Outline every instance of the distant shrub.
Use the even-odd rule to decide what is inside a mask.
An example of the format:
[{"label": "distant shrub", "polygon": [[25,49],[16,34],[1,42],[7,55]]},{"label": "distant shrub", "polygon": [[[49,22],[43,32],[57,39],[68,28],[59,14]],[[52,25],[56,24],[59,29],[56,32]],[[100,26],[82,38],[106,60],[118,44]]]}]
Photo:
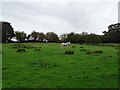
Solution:
[{"label": "distant shrub", "polygon": [[90,51],[87,51],[84,53],[88,54],[92,54],[94,52]]},{"label": "distant shrub", "polygon": [[40,51],[40,48],[35,48],[34,50],[36,51]]},{"label": "distant shrub", "polygon": [[56,62],[53,62],[53,66],[57,66]]},{"label": "distant shrub", "polygon": [[6,70],[8,68],[2,68],[2,70]]},{"label": "distant shrub", "polygon": [[75,46],[72,46],[72,48],[75,48]]},{"label": "distant shrub", "polygon": [[27,50],[23,49],[18,49],[17,52],[25,52]]},{"label": "distant shrub", "polygon": [[65,51],[65,54],[74,54],[74,51]]},{"label": "distant shrub", "polygon": [[86,51],[86,49],[80,49],[80,51]]},{"label": "distant shrub", "polygon": [[89,78],[87,75],[85,78]]},{"label": "distant shrub", "polygon": [[88,50],[90,51],[86,51],[86,54],[98,53],[103,53],[103,51],[101,50],[92,51]]},{"label": "distant shrub", "polygon": [[118,49],[116,46],[115,49]]},{"label": "distant shrub", "polygon": [[80,48],[85,48],[81,46],[80,46]]},{"label": "distant shrub", "polygon": [[96,67],[95,70],[96,68],[96,70],[100,68]]},{"label": "distant shrub", "polygon": [[101,50],[95,50],[97,51],[93,51],[93,53],[103,53],[103,51]]}]

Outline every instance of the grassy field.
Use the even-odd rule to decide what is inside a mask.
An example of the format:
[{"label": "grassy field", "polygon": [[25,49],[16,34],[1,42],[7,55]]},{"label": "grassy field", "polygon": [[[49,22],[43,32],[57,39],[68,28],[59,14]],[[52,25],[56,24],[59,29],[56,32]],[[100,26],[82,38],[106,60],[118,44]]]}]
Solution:
[{"label": "grassy field", "polygon": [[[2,84],[3,88],[117,88],[118,86],[118,49],[115,49],[115,47],[99,46],[85,45],[73,44],[69,45],[71,46],[61,48],[60,44],[56,43],[29,43],[31,44],[26,44],[34,46],[38,47],[42,47],[40,51],[36,51],[33,49],[26,49],[26,52],[15,52],[18,50],[15,48],[10,48],[12,47],[10,46],[15,44],[3,44],[3,51],[2,58],[3,56],[2,65],[3,71]],[[98,53],[86,54],[85,51],[80,51],[80,46],[83,46],[84,49],[93,51],[96,50],[103,50],[103,53]],[[74,51],[74,55],[68,55],[64,54],[64,52],[69,50]],[[76,47],[72,48],[73,45]]]},{"label": "grassy field", "polygon": [[[0,89],[2,89],[2,55],[0,51]],[[0,42],[0,49],[2,52],[2,44]]]}]

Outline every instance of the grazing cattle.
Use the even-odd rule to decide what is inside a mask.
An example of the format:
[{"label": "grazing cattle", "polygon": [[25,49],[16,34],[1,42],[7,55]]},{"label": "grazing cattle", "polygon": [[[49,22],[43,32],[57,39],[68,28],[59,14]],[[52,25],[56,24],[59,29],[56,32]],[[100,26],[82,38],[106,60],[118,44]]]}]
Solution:
[{"label": "grazing cattle", "polygon": [[70,45],[70,42],[66,42],[68,43],[63,43],[62,42],[61,47],[63,46],[67,46]]}]

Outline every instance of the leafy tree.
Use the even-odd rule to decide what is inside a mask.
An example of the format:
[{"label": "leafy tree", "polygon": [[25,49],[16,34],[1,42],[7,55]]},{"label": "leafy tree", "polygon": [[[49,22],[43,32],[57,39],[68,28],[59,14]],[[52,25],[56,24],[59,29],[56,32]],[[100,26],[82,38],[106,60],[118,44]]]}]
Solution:
[{"label": "leafy tree", "polygon": [[41,33],[38,34],[39,40],[39,41],[43,41],[45,38],[46,40],[46,38],[45,34],[41,32]]},{"label": "leafy tree", "polygon": [[74,42],[76,43],[80,43],[80,34],[76,33],[74,36],[74,40],[75,38]]},{"label": "leafy tree", "polygon": [[116,43],[120,43],[120,23],[116,23],[118,24],[112,24],[108,26],[108,31],[106,31],[102,32],[104,33],[102,41],[103,40],[105,42]]},{"label": "leafy tree", "polygon": [[46,40],[46,37],[44,33],[40,32],[33,31],[30,36],[32,36],[33,41],[41,41],[42,42],[45,38]]},{"label": "leafy tree", "polygon": [[68,34],[66,41],[73,43],[75,42],[75,37],[74,39],[75,34],[76,33],[72,32]]},{"label": "leafy tree", "polygon": [[58,35],[53,32],[47,32],[46,35],[46,39],[50,42],[58,42],[59,40]]},{"label": "leafy tree", "polygon": [[33,41],[33,38],[31,34],[28,34],[26,38],[27,40],[27,42]]},{"label": "leafy tree", "polygon": [[92,33],[86,36],[86,43],[90,44],[94,44],[93,45],[101,42],[101,37],[98,35]]},{"label": "leafy tree", "polygon": [[33,31],[31,34],[32,37],[34,41],[39,41],[39,32]]},{"label": "leafy tree", "polygon": [[80,35],[80,41],[79,39],[80,43],[86,43],[86,39],[88,34],[87,32],[82,32]]},{"label": "leafy tree", "polygon": [[22,31],[23,32],[15,31],[15,36],[18,42],[25,42],[26,37],[26,33],[25,33]]},{"label": "leafy tree", "polygon": [[62,42],[66,42],[67,36],[69,35],[65,34],[61,34],[63,35],[60,35],[60,39]]},{"label": "leafy tree", "polygon": [[62,34],[60,37],[62,41],[66,42],[70,41],[72,43],[85,43],[86,39],[86,35],[89,35],[85,32],[84,32],[81,34],[72,32],[68,34]]},{"label": "leafy tree", "polygon": [[2,25],[1,24],[2,28],[2,42],[11,42],[11,39],[15,36],[13,27],[12,26],[9,22],[3,22],[5,21],[1,22],[0,22]]}]

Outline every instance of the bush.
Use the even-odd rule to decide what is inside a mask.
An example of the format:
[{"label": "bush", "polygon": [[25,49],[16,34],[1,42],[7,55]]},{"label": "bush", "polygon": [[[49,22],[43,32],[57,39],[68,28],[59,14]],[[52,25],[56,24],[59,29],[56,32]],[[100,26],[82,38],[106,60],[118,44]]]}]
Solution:
[{"label": "bush", "polygon": [[87,51],[84,49],[80,49],[80,51]]},{"label": "bush", "polygon": [[103,53],[103,51],[101,50],[92,51],[88,50],[90,51],[86,51],[87,54],[98,53]]},{"label": "bush", "polygon": [[40,51],[40,48],[35,48],[34,50],[36,51]]},{"label": "bush", "polygon": [[65,51],[65,54],[74,54],[74,51]]},{"label": "bush", "polygon": [[92,53],[103,53],[103,51],[101,50],[97,50]]},{"label": "bush", "polygon": [[72,48],[75,48],[75,46],[72,46]]},{"label": "bush", "polygon": [[88,54],[92,54],[94,52],[90,51],[87,51],[84,53]]},{"label": "bush", "polygon": [[85,48],[81,46],[80,46],[80,48]]},{"label": "bush", "polygon": [[27,50],[23,49],[18,49],[17,52],[25,52]]}]

